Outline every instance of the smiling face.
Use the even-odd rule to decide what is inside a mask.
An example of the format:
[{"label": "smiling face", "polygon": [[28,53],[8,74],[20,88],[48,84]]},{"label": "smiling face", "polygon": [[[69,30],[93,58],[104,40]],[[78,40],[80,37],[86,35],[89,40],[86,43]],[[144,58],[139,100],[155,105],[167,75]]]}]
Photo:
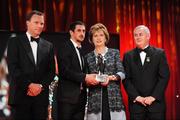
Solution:
[{"label": "smiling face", "polygon": [[99,47],[102,46],[100,47],[105,46],[106,40],[106,38],[104,32],[101,30],[97,30],[99,31],[94,32],[92,36],[92,41],[95,47]]},{"label": "smiling face", "polygon": [[70,33],[71,37],[74,41],[79,43],[83,42],[83,41],[85,37],[85,26],[83,25],[76,25],[74,31],[70,30]]},{"label": "smiling face", "polygon": [[106,46],[108,44],[109,40],[109,34],[107,28],[101,23],[97,23],[92,26],[91,27],[89,33],[89,42],[95,46],[95,47],[99,47]]},{"label": "smiling face", "polygon": [[142,27],[136,27],[134,31],[134,39],[136,46],[137,47],[143,49],[145,48],[143,47],[147,47],[145,46],[149,45],[150,33],[146,31],[146,28]]},{"label": "smiling face", "polygon": [[31,19],[26,21],[27,27],[27,31],[34,37],[36,37],[40,35],[43,30],[44,24],[44,16],[40,15],[38,15],[34,14],[31,18]]}]

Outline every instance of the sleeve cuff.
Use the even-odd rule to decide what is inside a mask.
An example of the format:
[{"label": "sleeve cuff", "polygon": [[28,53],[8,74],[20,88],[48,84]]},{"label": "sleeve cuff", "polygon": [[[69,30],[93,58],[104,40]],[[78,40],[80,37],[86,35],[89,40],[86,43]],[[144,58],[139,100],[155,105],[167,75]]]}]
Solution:
[{"label": "sleeve cuff", "polygon": [[122,72],[117,72],[119,73],[115,73],[119,76],[120,76],[121,80],[124,80],[125,78],[125,74]]}]

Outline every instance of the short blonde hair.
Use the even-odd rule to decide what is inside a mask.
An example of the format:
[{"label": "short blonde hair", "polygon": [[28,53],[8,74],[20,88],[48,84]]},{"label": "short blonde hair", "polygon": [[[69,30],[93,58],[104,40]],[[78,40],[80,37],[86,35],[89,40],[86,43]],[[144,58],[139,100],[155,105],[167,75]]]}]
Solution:
[{"label": "short blonde hair", "polygon": [[89,33],[89,41],[92,45],[93,44],[92,39],[94,33],[100,30],[102,30],[105,36],[106,40],[105,44],[107,45],[109,41],[110,36],[109,35],[107,28],[105,27],[106,26],[101,23],[97,23],[92,26],[91,27]]}]

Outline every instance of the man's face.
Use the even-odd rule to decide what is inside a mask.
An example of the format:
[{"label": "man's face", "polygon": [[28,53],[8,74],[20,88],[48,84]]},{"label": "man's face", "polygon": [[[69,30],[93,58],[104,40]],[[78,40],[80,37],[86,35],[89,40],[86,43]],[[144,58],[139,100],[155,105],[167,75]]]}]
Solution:
[{"label": "man's face", "polygon": [[27,31],[34,37],[36,37],[40,35],[43,30],[44,24],[44,16],[34,15],[33,15],[30,20],[26,22],[27,26]]},{"label": "man's face", "polygon": [[149,36],[148,32],[147,34],[143,28],[138,28],[140,29],[136,29],[134,32],[134,37],[135,43],[137,47],[142,49],[148,45],[149,43],[150,34]]},{"label": "man's face", "polygon": [[79,43],[83,42],[83,41],[85,37],[85,26],[83,25],[76,25],[74,31],[69,30],[71,31],[70,32],[71,38],[77,42],[81,42]]}]

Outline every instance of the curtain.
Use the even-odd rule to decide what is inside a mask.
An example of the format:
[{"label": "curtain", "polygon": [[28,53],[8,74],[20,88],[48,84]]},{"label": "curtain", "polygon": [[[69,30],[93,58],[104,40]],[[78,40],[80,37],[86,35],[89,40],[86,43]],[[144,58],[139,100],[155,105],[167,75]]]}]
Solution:
[{"label": "curtain", "polygon": [[[150,44],[154,46],[159,47],[165,49],[170,69],[171,74],[169,83],[166,91],[167,111],[166,113],[167,119],[180,119],[180,101],[180,61],[179,63],[180,57],[180,41],[178,41],[180,38],[180,0],[0,0],[0,30],[15,31],[26,31],[25,19],[25,15],[30,11],[35,9],[41,11],[45,13],[45,21],[46,23],[44,31],[49,32],[63,32],[68,30],[68,25],[73,21],[77,20],[81,20],[86,23],[87,31],[89,30],[90,26],[98,22],[102,23],[108,28],[109,32],[114,33],[120,34],[120,48],[121,58],[123,57],[124,53],[134,48],[135,47],[133,39],[133,29],[138,25],[143,24],[149,27],[151,34]],[[127,94],[122,87],[124,101],[127,108]],[[127,113],[128,119],[129,117],[128,111]]]}]

